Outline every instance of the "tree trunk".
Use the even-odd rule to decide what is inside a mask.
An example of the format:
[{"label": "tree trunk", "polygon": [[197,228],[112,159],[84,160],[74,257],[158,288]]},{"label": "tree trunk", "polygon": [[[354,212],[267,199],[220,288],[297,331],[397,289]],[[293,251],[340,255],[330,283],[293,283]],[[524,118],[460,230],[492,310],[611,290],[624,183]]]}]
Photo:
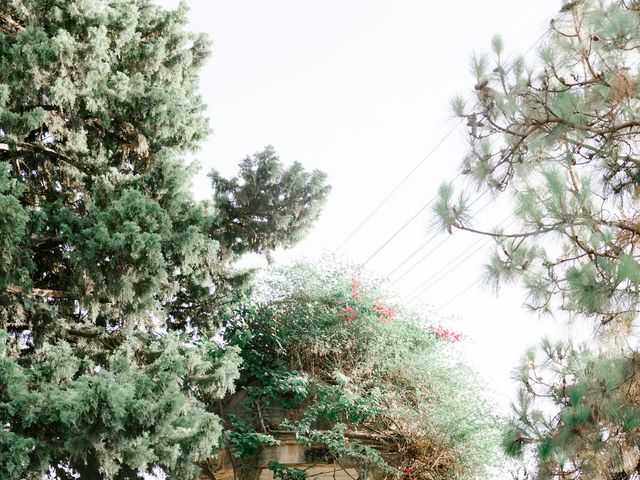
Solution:
[{"label": "tree trunk", "polygon": [[82,464],[74,464],[73,467],[80,475],[80,480],[103,480],[103,477],[99,470],[99,465],[95,456],[89,455],[87,458],[86,463]]}]

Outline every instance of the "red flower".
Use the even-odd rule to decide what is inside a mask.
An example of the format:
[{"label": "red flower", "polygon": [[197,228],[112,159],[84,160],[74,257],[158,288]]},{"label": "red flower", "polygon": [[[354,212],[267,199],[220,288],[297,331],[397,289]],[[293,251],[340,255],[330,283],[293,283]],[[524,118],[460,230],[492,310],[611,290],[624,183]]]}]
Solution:
[{"label": "red flower", "polygon": [[391,306],[386,306],[382,303],[378,301],[372,305],[374,309],[378,312],[378,320],[384,323],[389,323],[395,320],[396,314],[395,310]]},{"label": "red flower", "polygon": [[428,328],[431,333],[437,338],[448,341],[453,342],[457,342],[461,340],[463,334],[446,329],[440,325],[430,325]]},{"label": "red flower", "polygon": [[413,474],[414,470],[412,468],[408,468],[408,467],[402,469],[403,478],[409,479],[413,479],[414,478]]},{"label": "red flower", "polygon": [[356,313],[352,306],[351,306],[347,304],[340,311],[340,317],[345,319],[349,322],[352,322],[356,317]]}]

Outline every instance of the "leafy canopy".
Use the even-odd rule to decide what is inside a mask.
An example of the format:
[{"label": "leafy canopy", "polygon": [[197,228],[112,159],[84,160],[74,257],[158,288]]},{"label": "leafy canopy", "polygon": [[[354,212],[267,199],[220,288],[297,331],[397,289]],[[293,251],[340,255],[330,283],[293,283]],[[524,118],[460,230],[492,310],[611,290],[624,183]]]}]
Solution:
[{"label": "leafy canopy", "polygon": [[[226,445],[245,470],[251,471],[260,449],[276,442],[275,433],[284,431],[294,432],[298,441],[324,452],[323,463],[339,462],[342,457],[352,458],[363,472],[373,468],[391,477],[409,468],[414,478],[481,478],[487,467],[496,461],[496,420],[469,368],[458,361],[449,341],[436,333],[416,314],[393,305],[377,282],[366,280],[361,269],[340,264],[333,257],[316,264],[300,262],[289,267],[273,268],[258,280],[252,303],[246,305],[230,318],[224,330],[225,342],[240,349],[242,364],[237,393],[226,398],[222,407],[231,428],[225,435]],[[270,466],[278,478],[305,477],[307,473],[275,463]]]}]

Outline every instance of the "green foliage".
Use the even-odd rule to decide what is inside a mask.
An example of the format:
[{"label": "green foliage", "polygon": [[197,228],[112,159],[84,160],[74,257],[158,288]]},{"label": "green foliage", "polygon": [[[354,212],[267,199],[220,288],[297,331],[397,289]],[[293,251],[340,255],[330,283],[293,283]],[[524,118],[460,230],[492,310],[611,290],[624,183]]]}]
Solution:
[{"label": "green foliage", "polygon": [[[222,430],[217,416],[206,411],[203,404],[184,394],[184,382],[199,387],[203,374],[217,373],[215,364],[201,365],[202,357],[183,347],[177,338],[167,337],[149,344],[148,350],[154,354],[146,362],[135,358],[133,353],[122,348],[114,350],[102,365],[77,357],[69,344],[42,345],[29,368],[24,367],[3,348],[0,357],[0,416],[10,427],[4,434],[2,454],[13,460],[0,465],[1,478],[20,479],[28,469],[43,474],[54,460],[63,458],[71,465],[82,464],[92,455],[106,478],[115,477],[123,464],[144,472],[151,463],[188,478],[197,471],[196,462],[215,447]],[[221,380],[217,393],[224,395],[233,385],[233,377]],[[237,376],[237,360],[233,372]],[[40,432],[50,432],[44,438]]]},{"label": "green foliage", "polygon": [[272,460],[268,464],[268,468],[273,471],[273,478],[281,480],[306,480],[307,476],[306,471],[296,468],[287,467],[279,462]]},{"label": "green foliage", "polygon": [[[298,442],[327,450],[330,459],[353,458],[359,465],[377,468],[389,475],[397,474],[395,467],[414,465],[425,478],[476,478],[495,458],[495,419],[467,367],[457,362],[447,342],[436,337],[419,317],[396,306],[393,314],[380,286],[368,280],[360,269],[341,265],[332,258],[320,264],[298,263],[290,267],[275,268],[258,279],[253,302],[229,318],[225,326],[225,342],[240,347],[243,363],[238,385],[242,393],[229,397],[223,408],[252,426],[248,435],[249,439],[259,431],[264,434],[284,430],[295,433]],[[391,442],[400,453],[393,461],[379,446]],[[282,470],[275,463],[272,467],[276,475],[298,477],[299,471]],[[244,407],[238,408],[238,395],[244,398]],[[234,437],[244,431],[234,427]]]},{"label": "green foliage", "polygon": [[496,239],[496,248],[487,265],[487,276],[493,285],[516,280],[527,290],[527,304],[534,312],[551,314],[571,320],[590,320],[599,333],[590,351],[562,344],[541,346],[542,361],[538,363],[533,355],[525,358],[520,380],[523,388],[511,425],[505,434],[504,445],[510,455],[534,456],[538,478],[631,478],[640,471],[636,422],[637,388],[637,319],[639,310],[638,239],[640,224],[637,209],[639,176],[638,155],[640,96],[637,64],[640,41],[640,9],[637,2],[582,0],[564,3],[553,20],[533,65],[519,59],[505,66],[502,42],[494,39],[491,45],[492,56],[475,55],[471,65],[476,88],[474,99],[455,98],[452,103],[457,116],[468,120],[470,149],[462,164],[462,173],[487,192],[514,200],[514,225],[506,232],[474,228],[458,215],[454,189],[448,184],[442,188],[434,210],[443,228],[479,231]]},{"label": "green foliage", "polygon": [[[540,355],[533,355],[524,360],[519,379],[527,387],[522,392],[515,408],[517,412],[503,438],[503,446],[510,455],[521,457],[528,445],[536,445],[535,453],[540,472],[554,475],[579,465],[580,475],[597,476],[608,475],[612,473],[630,475],[638,460],[634,447],[639,440],[640,411],[636,406],[638,399],[638,388],[637,355],[625,358],[614,355],[595,354],[588,348],[559,343],[552,347],[549,343],[541,347]],[[544,412],[531,408],[535,404],[546,406]]]},{"label": "green foliage", "polygon": [[218,334],[222,319],[246,293],[249,274],[235,271],[232,263],[244,252],[268,253],[271,248],[295,244],[314,220],[327,191],[323,173],[307,173],[299,164],[284,168],[270,147],[241,164],[239,178],[227,181],[214,174],[217,188],[211,201],[197,202],[190,193],[190,181],[196,169],[182,161],[209,133],[204,105],[198,93],[198,74],[210,51],[207,37],[187,31],[187,9],[184,1],[174,12],[163,9],[146,0],[44,1],[38,0],[10,0],[0,3],[0,249],[0,330],[3,334],[0,363],[0,478],[35,478],[48,471],[60,478],[134,478],[157,467],[171,477],[194,478],[201,462],[219,447],[223,422],[214,411],[219,399],[233,390],[241,358],[236,347],[225,348],[210,340]]},{"label": "green foliage", "polygon": [[20,195],[20,185],[10,178],[8,166],[2,165],[0,169],[0,248],[3,253],[0,262],[0,286],[4,287],[20,279],[26,272],[31,260],[20,256],[21,248],[26,233],[29,216],[16,197]]},{"label": "green foliage", "polygon": [[[470,220],[467,203],[465,196],[461,195],[455,200],[453,185],[449,184],[442,184],[439,189],[437,201],[434,206],[434,210],[440,219],[440,223],[444,229],[451,233],[453,227]],[[461,105],[454,105],[454,108],[461,108]]]},{"label": "green foliage", "polygon": [[[267,147],[264,151],[257,153],[252,157],[246,157],[240,165],[240,175],[227,181],[214,171],[209,174],[217,194],[215,205],[219,211],[219,221],[223,231],[223,237],[235,253],[244,253],[248,251],[267,252],[281,246],[287,247],[300,240],[319,215],[329,190],[325,183],[326,175],[318,170],[308,174],[297,161],[287,169],[283,168],[272,147]],[[242,232],[249,228],[254,234],[249,241],[238,236],[238,231]]]},{"label": "green foliage", "polygon": [[524,444],[523,439],[522,432],[516,425],[510,424],[504,429],[502,440],[502,447],[507,455],[511,457],[518,458],[522,456]]},{"label": "green foliage", "polygon": [[270,446],[279,445],[279,443],[273,436],[258,432],[251,425],[231,414],[226,418],[232,427],[224,432],[223,444],[230,450],[235,458],[255,457],[264,446]]}]

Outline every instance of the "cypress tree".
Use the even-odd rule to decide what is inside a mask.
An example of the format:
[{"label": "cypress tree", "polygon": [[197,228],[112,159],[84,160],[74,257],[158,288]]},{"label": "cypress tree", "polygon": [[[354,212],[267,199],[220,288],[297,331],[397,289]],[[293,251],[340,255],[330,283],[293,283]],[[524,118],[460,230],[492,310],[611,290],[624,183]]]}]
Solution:
[{"label": "cypress tree", "polygon": [[[297,241],[316,217],[328,190],[322,173],[307,173],[297,164],[285,170],[270,148],[240,168],[243,176],[257,175],[253,191],[214,175],[216,189],[212,201],[194,201],[189,182],[195,170],[184,162],[185,154],[196,150],[209,131],[198,87],[198,73],[210,50],[207,37],[187,31],[186,4],[170,12],[146,0],[7,0],[0,5],[0,248],[0,423],[0,479],[39,478],[45,473],[58,478],[138,478],[139,473],[158,468],[177,478],[191,478],[199,471],[198,462],[210,455],[218,444],[222,428],[210,405],[233,389],[240,359],[236,348],[222,350],[212,339],[219,330],[221,316],[243,293],[247,276],[233,272],[233,261],[245,252],[266,252]],[[251,223],[266,224],[275,211],[285,219],[256,237]],[[279,192],[264,198],[263,189]]]}]

